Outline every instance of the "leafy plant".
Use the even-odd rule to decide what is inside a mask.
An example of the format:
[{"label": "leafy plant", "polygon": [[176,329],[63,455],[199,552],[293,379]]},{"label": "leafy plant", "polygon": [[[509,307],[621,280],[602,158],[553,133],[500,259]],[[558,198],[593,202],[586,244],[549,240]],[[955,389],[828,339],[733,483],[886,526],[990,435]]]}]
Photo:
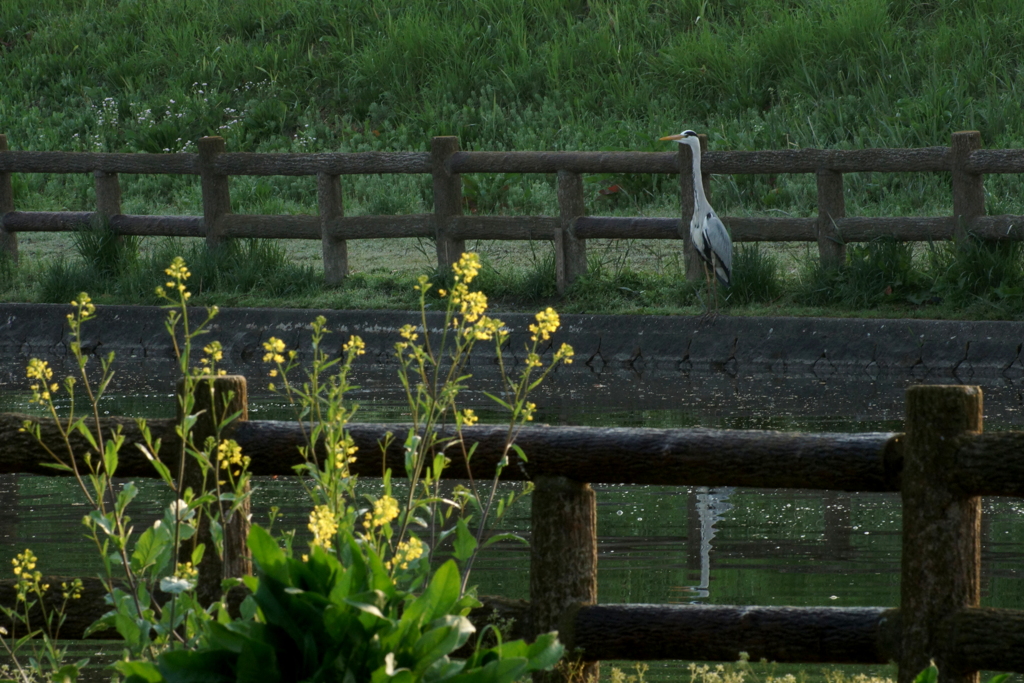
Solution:
[{"label": "leafy plant", "polygon": [[307,559],[292,559],[261,527],[254,527],[248,540],[260,578],[248,580],[258,610],[250,619],[212,623],[207,647],[192,651],[171,651],[159,656],[156,663],[121,662],[116,665],[128,683],[201,680],[211,683],[258,680],[274,683],[287,680],[400,682],[481,681],[510,682],[527,673],[552,667],[560,659],[563,650],[552,633],[542,636],[531,645],[518,641],[476,651],[468,660],[454,660],[449,656],[469,640],[475,629],[465,615],[478,602],[460,592],[460,573],[453,559],[440,566],[419,596],[399,588],[381,557],[346,531],[342,535],[344,544],[337,555],[322,546],[314,547]]},{"label": "leafy plant", "polygon": [[735,252],[733,263],[731,285],[728,291],[728,299],[731,304],[765,303],[773,301],[781,295],[780,268],[778,258],[771,252],[756,243],[751,245],[742,245]]}]

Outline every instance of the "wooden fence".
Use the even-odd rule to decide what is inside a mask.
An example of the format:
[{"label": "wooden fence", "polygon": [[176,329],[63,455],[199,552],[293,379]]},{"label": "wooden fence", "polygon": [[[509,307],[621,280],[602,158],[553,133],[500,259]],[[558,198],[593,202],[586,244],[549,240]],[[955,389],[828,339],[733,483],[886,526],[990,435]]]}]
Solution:
[{"label": "wooden fence", "polygon": [[[982,392],[978,386],[914,386],[907,391],[905,434],[814,434],[696,429],[623,429],[527,426],[517,439],[530,461],[503,470],[505,480],[533,480],[529,603],[508,608],[535,633],[558,628],[570,652],[579,649],[593,674],[600,659],[650,660],[669,659],[735,660],[740,652],[781,662],[871,663],[899,662],[899,683],[907,683],[934,658],[943,682],[977,683],[980,669],[1024,672],[1024,610],[980,608],[980,495],[1024,497],[1024,432],[982,434]],[[901,492],[903,506],[901,602],[900,608],[771,607],[597,604],[596,497],[590,483],[731,486]],[[254,476],[292,475],[304,436],[294,423],[246,420],[244,414],[229,430],[250,457]],[[19,431],[24,415],[0,414],[0,473],[62,474],[43,465],[49,458],[31,436]],[[481,425],[463,429],[468,441],[479,443],[472,462],[476,479],[491,477],[503,451],[505,428]],[[351,433],[362,454],[352,468],[361,476],[380,476],[382,462],[374,456],[385,432],[408,429],[403,425],[351,424]],[[126,442],[120,460],[119,477],[154,477],[152,466],[132,445],[142,440],[136,423],[128,418],[110,418],[110,426],[122,424]],[[63,632],[73,638],[105,610],[102,585],[93,580],[83,600],[74,602]],[[177,450],[174,420],[150,420],[147,425],[171,453]],[[398,477],[405,469],[400,438],[382,456]],[[13,581],[0,582],[0,603],[13,604]],[[456,479],[468,476],[457,457],[444,475]],[[54,427],[43,427],[43,440],[56,446],[61,441]],[[217,379],[243,390],[245,378]],[[84,454],[89,446],[77,435],[76,452]]]},{"label": "wooden fence", "polygon": [[[326,283],[339,283],[348,271],[346,240],[372,238],[422,237],[435,239],[439,266],[447,267],[457,259],[467,240],[553,240],[559,292],[586,270],[586,239],[684,239],[689,279],[701,278],[700,264],[689,243],[688,227],[693,205],[690,148],[680,144],[678,152],[461,152],[457,137],[433,137],[430,153],[227,153],[222,137],[205,137],[198,142],[198,153],[151,154],[8,151],[5,135],[0,138],[0,249],[17,258],[17,232],[72,231],[100,223],[123,235],[205,237],[212,246],[230,237],[283,238],[321,240]],[[814,173],[817,179],[817,217],[723,217],[735,241],[816,241],[823,263],[842,263],[846,244],[888,236],[904,241],[949,240],[971,233],[988,240],[1024,240],[1024,216],[985,216],[983,173],[1024,173],[1024,150],[984,150],[977,131],[953,132],[950,146],[909,149],[738,151],[708,152],[702,156],[702,182],[710,197],[710,174],[761,174]],[[953,215],[934,217],[846,217],[842,174],[853,172],[948,172],[952,175]],[[614,217],[586,216],[582,173],[660,173],[680,175],[682,218]],[[559,216],[463,216],[461,173],[557,173]],[[435,211],[429,214],[345,217],[340,175],[390,173],[432,174]],[[319,215],[236,215],[231,212],[229,176],[316,175]],[[118,174],[194,174],[202,177],[202,216],[122,215]],[[13,201],[10,173],[94,173],[97,202],[96,212],[18,212]]]}]

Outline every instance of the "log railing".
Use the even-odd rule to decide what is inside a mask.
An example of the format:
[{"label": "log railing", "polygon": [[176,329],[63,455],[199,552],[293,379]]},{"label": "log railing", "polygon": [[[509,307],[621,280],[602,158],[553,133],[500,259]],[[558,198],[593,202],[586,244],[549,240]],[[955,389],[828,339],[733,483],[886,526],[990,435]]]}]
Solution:
[{"label": "log railing", "polygon": [[[462,152],[456,137],[434,137],[430,152],[312,153],[230,153],[219,136],[200,139],[197,153],[150,154],[8,151],[6,137],[0,134],[0,249],[16,260],[18,232],[73,231],[100,224],[124,235],[205,237],[212,246],[231,236],[322,240],[326,283],[339,283],[348,271],[346,239],[427,237],[435,239],[439,267],[451,266],[467,240],[551,240],[555,246],[556,278],[560,292],[587,269],[586,239],[682,239],[688,254],[687,273],[692,280],[700,277],[700,266],[688,243],[692,198],[690,148],[680,144],[678,152]],[[732,151],[706,152],[702,160],[703,183],[708,194],[710,174],[815,173],[817,180],[817,216],[805,218],[723,217],[735,241],[817,241],[823,263],[842,263],[846,243],[889,237],[905,241],[951,240],[971,233],[985,240],[1024,240],[1024,215],[985,216],[983,173],[1024,173],[1024,150],[984,150],[978,131],[953,132],[950,146],[909,149]],[[842,174],[853,172],[948,172],[952,179],[952,215],[932,217],[846,217]],[[585,217],[583,173],[656,173],[680,175],[681,218]],[[463,216],[461,173],[557,173],[559,216]],[[435,209],[430,214],[391,216],[344,216],[340,175],[397,173],[432,174]],[[228,178],[237,176],[304,175],[317,177],[318,215],[232,215]],[[118,174],[194,174],[202,177],[202,216],[121,215]],[[11,173],[94,173],[97,203],[95,212],[18,212],[14,206]]]},{"label": "log railing", "polygon": [[[530,603],[499,601],[493,604],[535,633],[558,628],[570,650],[579,649],[593,674],[599,659],[686,659],[735,660],[740,653],[782,662],[879,663],[898,661],[900,683],[907,683],[934,658],[943,681],[977,682],[979,669],[1024,672],[1024,610],[980,608],[980,495],[1024,496],[1024,432],[982,434],[982,392],[977,386],[915,386],[907,390],[906,433],[816,434],[698,429],[641,429],[532,426],[523,429],[516,440],[530,459],[503,470],[505,480],[533,480]],[[759,607],[692,605],[597,605],[596,498],[590,483],[731,486],[901,492],[903,503],[901,602],[900,608]],[[293,423],[239,420],[228,428],[250,459],[254,476],[292,475],[303,436]],[[0,473],[24,472],[58,477],[62,472],[45,467],[47,452],[21,428],[25,415],[1,414],[0,419]],[[379,447],[385,432],[402,433],[404,425],[352,424],[351,434],[362,455],[352,467],[357,475],[374,477],[382,471]],[[465,439],[478,444],[473,461],[474,477],[489,478],[503,453],[504,428],[481,425],[463,428]],[[109,426],[122,425],[125,439],[118,475],[148,478],[156,473],[132,445],[142,438],[133,419],[110,418]],[[73,601],[63,633],[73,638],[104,611],[102,585],[92,580],[82,601]],[[172,454],[177,451],[173,420],[148,420],[148,426]],[[381,457],[399,477],[405,466],[399,439]],[[43,425],[41,438],[56,450],[61,441],[55,427]],[[0,582],[0,603],[13,604],[13,581]],[[456,457],[444,476],[465,479],[467,473]],[[76,435],[71,444],[82,454],[86,444]],[[216,380],[235,384],[244,383],[242,376]]]}]

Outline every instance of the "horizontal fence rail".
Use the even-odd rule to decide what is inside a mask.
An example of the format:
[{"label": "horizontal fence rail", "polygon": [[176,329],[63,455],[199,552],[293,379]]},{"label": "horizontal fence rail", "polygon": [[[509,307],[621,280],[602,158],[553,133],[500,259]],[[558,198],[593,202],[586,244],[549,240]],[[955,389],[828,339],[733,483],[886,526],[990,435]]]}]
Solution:
[{"label": "horizontal fence rail", "polygon": [[[433,138],[430,152],[290,153],[227,153],[222,138],[201,138],[198,153],[144,154],[7,150],[6,136],[0,136],[0,248],[17,259],[17,233],[73,231],[105,225],[120,235],[206,237],[211,246],[226,238],[322,239],[326,283],[338,284],[348,272],[346,239],[422,237],[436,240],[439,267],[449,267],[459,256],[466,240],[541,240],[554,242],[557,285],[560,293],[587,269],[586,239],[681,239],[687,254],[687,278],[701,278],[700,264],[690,246],[688,227],[692,211],[692,171],[689,147],[680,144],[678,152],[461,151],[456,137]],[[836,264],[845,258],[845,244],[886,237],[902,241],[958,240],[970,233],[989,241],[1024,240],[1024,215],[985,216],[983,175],[997,173],[1024,173],[1024,150],[984,150],[977,131],[953,132],[950,146],[907,149],[720,151],[702,151],[702,181],[708,194],[711,174],[816,174],[818,187],[817,216],[800,218],[722,217],[735,242],[817,242],[822,262]],[[846,217],[842,174],[856,172],[950,172],[953,215],[930,217]],[[666,218],[585,216],[582,174],[651,173],[680,175],[681,216]],[[462,173],[552,173],[558,176],[559,216],[463,216]],[[344,217],[339,177],[354,174],[432,174],[435,211],[421,215]],[[203,179],[203,216],[130,216],[121,214],[118,173],[198,175]],[[230,209],[229,176],[316,176],[319,214],[302,216],[233,215]],[[96,179],[97,212],[18,212],[13,204],[12,173],[93,173]]]},{"label": "horizontal fence rail", "polygon": [[[1024,672],[1024,610],[980,608],[980,495],[1024,496],[1024,432],[982,433],[980,387],[918,386],[908,389],[906,433],[816,434],[704,429],[638,429],[531,426],[520,430],[516,442],[529,457],[504,469],[503,479],[534,481],[529,602],[492,598],[473,617],[481,619],[496,611],[520,624],[525,636],[557,628],[570,651],[582,653],[586,675],[594,676],[599,659],[684,659],[735,660],[740,652],[781,662],[870,663],[898,661],[900,683],[908,683],[935,658],[943,681],[976,682],[978,669]],[[766,607],[687,605],[597,605],[596,496],[589,483],[615,483],[900,491],[903,503],[901,603],[900,608]],[[198,391],[197,397],[230,391],[241,417],[223,435],[238,440],[256,476],[291,474],[300,459],[301,432],[293,423],[247,420],[244,376],[213,378],[214,392]],[[26,416],[0,413],[0,473],[62,474],[42,464],[50,461],[46,450],[20,429]],[[373,456],[386,432],[402,436],[408,425],[352,424],[349,429],[360,454],[352,471],[363,476],[380,476],[385,464],[399,477],[404,474],[403,438],[395,439],[380,457]],[[463,429],[466,442],[478,444],[473,457],[473,477],[490,478],[503,453],[505,428],[479,425]],[[153,476],[152,467],[133,445],[142,441],[134,419],[109,417],[108,428],[122,427],[125,441],[117,474],[128,477]],[[72,602],[64,634],[77,637],[105,611],[102,583],[91,578],[81,601]],[[226,552],[223,571],[198,581],[220,585],[221,578],[247,572],[241,545]],[[163,438],[165,451],[176,452],[173,420],[148,420],[154,438]],[[469,474],[448,432],[441,432],[451,461],[447,477],[464,478]],[[61,438],[44,420],[40,438],[59,453]],[[14,581],[0,581],[0,603],[14,604]],[[71,446],[80,456],[88,446],[76,435]],[[237,606],[245,592],[227,596]],[[59,576],[46,581],[59,586]]]}]

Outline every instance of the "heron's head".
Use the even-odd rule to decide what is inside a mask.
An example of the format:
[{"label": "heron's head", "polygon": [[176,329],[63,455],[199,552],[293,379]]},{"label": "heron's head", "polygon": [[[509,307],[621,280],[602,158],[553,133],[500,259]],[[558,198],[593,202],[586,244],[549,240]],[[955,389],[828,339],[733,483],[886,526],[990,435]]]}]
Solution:
[{"label": "heron's head", "polygon": [[684,130],[681,134],[667,136],[660,138],[660,141],[675,141],[681,144],[693,144],[693,142],[697,142],[699,144],[697,133],[691,130]]}]

